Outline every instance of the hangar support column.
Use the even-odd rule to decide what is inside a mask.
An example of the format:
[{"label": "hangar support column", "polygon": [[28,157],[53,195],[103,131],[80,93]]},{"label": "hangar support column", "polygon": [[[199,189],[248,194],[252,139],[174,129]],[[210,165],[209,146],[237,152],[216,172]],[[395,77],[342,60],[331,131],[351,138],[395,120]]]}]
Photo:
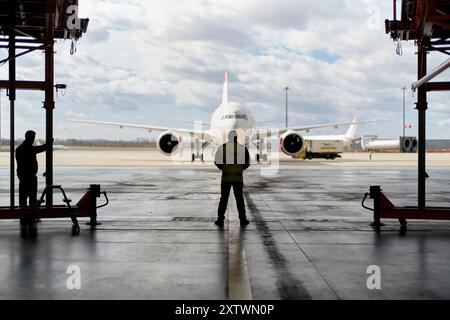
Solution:
[{"label": "hangar support column", "polygon": [[[416,108],[418,112],[418,208],[424,208],[426,203],[426,121],[427,99],[427,91],[425,86],[420,86],[418,90]],[[423,38],[418,47],[418,80],[427,75],[427,55],[428,51],[427,47],[429,44],[429,38]]]},{"label": "hangar support column", "polygon": [[[15,118],[14,120],[15,110],[16,90],[14,86],[11,85],[8,89],[8,92],[10,104],[10,206],[12,210],[15,205],[15,157],[14,146],[15,134]],[[16,71],[15,48],[16,44],[14,34],[9,36],[8,48],[9,54],[8,53],[9,65],[9,77],[10,85],[16,81]]]},{"label": "hangar support column", "polygon": [[53,188],[49,187],[53,185],[53,110],[55,106],[54,97],[54,9],[52,0],[46,0],[45,19],[45,38],[44,42],[45,50],[45,97],[44,106],[46,113],[46,187],[47,185],[46,204],[47,208],[51,208],[53,205]]}]

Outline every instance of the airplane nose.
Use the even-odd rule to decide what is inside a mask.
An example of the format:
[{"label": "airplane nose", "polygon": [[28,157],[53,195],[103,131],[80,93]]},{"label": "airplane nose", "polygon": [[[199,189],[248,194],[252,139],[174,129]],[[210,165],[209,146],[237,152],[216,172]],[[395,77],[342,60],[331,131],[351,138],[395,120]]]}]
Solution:
[{"label": "airplane nose", "polygon": [[238,128],[238,124],[237,120],[233,120],[232,124],[231,125],[232,130],[233,129],[237,129]]}]

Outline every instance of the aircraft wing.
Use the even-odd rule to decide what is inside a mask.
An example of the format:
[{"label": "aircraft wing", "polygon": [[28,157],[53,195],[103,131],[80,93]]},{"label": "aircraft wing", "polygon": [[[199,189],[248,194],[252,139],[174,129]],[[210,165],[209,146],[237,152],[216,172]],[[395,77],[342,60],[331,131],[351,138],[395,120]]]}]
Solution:
[{"label": "aircraft wing", "polygon": [[203,121],[189,120],[181,119],[177,119],[178,122],[182,122],[187,123],[194,125],[196,124],[207,125],[209,126],[211,124],[208,122]]},{"label": "aircraft wing", "polygon": [[337,128],[341,126],[345,126],[353,124],[369,124],[380,123],[386,120],[372,120],[370,121],[358,121],[337,123],[327,124],[316,125],[306,126],[297,127],[281,128],[275,130],[277,130],[282,134],[290,130],[295,131],[305,131],[309,132],[310,130],[324,128]]},{"label": "aircraft wing", "polygon": [[208,132],[200,130],[194,130],[179,128],[178,129],[166,127],[155,126],[149,125],[135,124],[121,123],[111,122],[99,121],[87,120],[71,119],[67,119],[67,121],[83,123],[103,125],[111,126],[115,126],[120,128],[124,128],[126,127],[131,128],[142,129],[146,130],[150,132],[154,131],[159,132],[170,131],[174,131],[181,134],[192,135],[207,140],[211,140],[211,136]]}]

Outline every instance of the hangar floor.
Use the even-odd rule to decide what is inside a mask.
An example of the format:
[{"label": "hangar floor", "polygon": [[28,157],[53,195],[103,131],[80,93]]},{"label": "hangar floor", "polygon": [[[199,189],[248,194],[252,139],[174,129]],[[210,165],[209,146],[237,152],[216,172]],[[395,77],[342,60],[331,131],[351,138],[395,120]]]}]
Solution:
[{"label": "hangar floor", "polygon": [[[99,210],[99,219],[104,223],[94,232],[84,225],[78,237],[70,236],[70,220],[44,220],[39,223],[39,233],[36,239],[20,238],[18,221],[0,220],[0,299],[427,299],[450,298],[450,222],[410,221],[407,235],[400,235],[398,221],[388,220],[381,234],[377,236],[370,227],[371,213],[361,208],[360,201],[370,185],[379,184],[397,205],[415,205],[417,169],[392,165],[355,166],[352,161],[342,160],[336,163],[322,161],[282,163],[274,175],[261,174],[261,167],[252,166],[246,174],[245,196],[250,224],[244,230],[239,227],[234,199],[230,198],[226,227],[222,230],[213,225],[219,197],[220,173],[211,165],[192,165],[137,167],[132,165],[118,167],[96,166],[59,166],[55,168],[55,181],[63,186],[71,198],[76,202],[90,183],[100,183],[110,196],[110,205]],[[448,205],[450,201],[448,189],[449,167],[437,166],[429,169],[428,200],[430,205]],[[366,284],[369,275],[366,268],[375,264],[381,269],[381,289],[369,290]],[[71,275],[65,272],[73,264],[81,269],[81,290],[69,290],[65,284]],[[8,167],[1,166],[0,200],[4,206],[8,203]],[[40,187],[45,183],[40,176]]]}]

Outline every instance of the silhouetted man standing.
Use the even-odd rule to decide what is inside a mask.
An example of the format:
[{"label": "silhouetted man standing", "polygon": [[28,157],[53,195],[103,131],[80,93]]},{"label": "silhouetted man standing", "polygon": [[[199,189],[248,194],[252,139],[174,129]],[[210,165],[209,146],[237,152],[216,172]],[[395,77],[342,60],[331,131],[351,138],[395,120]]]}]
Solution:
[{"label": "silhouetted man standing", "polygon": [[19,180],[19,206],[27,206],[27,199],[29,199],[29,205],[31,206],[36,204],[37,192],[37,180],[38,164],[36,154],[46,151],[46,145],[34,146],[33,145],[36,133],[30,130],[25,133],[25,140],[16,150],[17,172]]},{"label": "silhouetted man standing", "polygon": [[221,196],[218,211],[218,218],[215,222],[215,224],[222,227],[224,224],[225,214],[227,207],[231,187],[233,187],[233,191],[235,196],[241,226],[246,226],[249,222],[246,217],[245,205],[243,195],[243,171],[247,169],[250,165],[250,158],[248,150],[246,147],[238,143],[236,131],[233,130],[228,133],[228,142],[219,147],[215,156],[215,165],[222,171],[221,188]]}]

